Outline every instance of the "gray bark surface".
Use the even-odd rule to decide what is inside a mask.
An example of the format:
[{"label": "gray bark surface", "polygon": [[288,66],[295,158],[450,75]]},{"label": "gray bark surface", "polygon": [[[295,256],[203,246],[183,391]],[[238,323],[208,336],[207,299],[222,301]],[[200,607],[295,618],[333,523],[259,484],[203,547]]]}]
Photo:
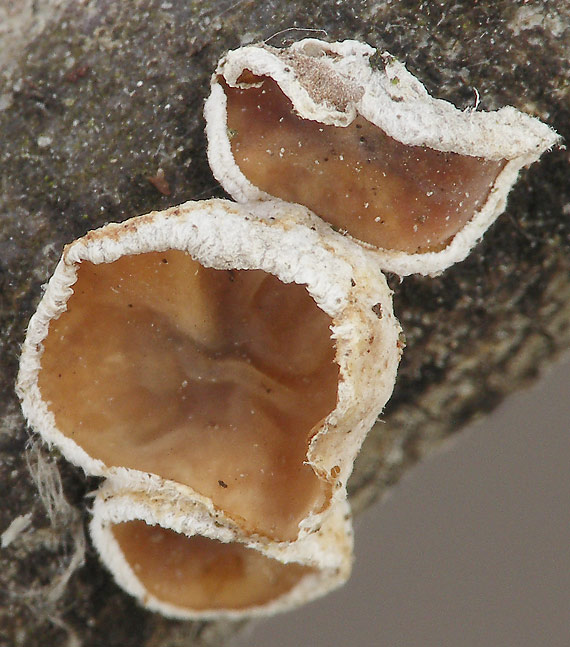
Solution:
[{"label": "gray bark surface", "polygon": [[[65,243],[100,225],[185,201],[223,195],[207,167],[202,111],[211,72],[225,50],[258,41],[291,27],[321,29],[318,38],[363,40],[402,59],[432,94],[464,108],[475,106],[477,89],[483,110],[511,104],[548,122],[567,139],[570,133],[570,10],[565,3],[500,0],[433,2],[351,0],[184,1],[138,0],[128,2],[87,1],[26,3],[20,17],[10,13],[8,2],[0,5],[0,205],[0,533],[17,517],[24,517],[22,532],[0,551],[0,646],[173,647],[219,645],[238,628],[231,623],[181,623],[146,612],[115,586],[82,535],[88,512],[85,496],[98,485],[29,436],[13,390],[20,346],[28,322]],[[408,468],[475,417],[491,410],[510,392],[521,387],[560,351],[569,346],[570,290],[568,151],[559,148],[523,174],[504,213],[469,258],[437,279],[389,277],[407,343],[394,396],[363,448],[350,483],[351,500],[357,512],[386,491]],[[164,196],[147,180],[162,167],[172,193]],[[270,38],[271,45],[314,33],[287,31]]]}]

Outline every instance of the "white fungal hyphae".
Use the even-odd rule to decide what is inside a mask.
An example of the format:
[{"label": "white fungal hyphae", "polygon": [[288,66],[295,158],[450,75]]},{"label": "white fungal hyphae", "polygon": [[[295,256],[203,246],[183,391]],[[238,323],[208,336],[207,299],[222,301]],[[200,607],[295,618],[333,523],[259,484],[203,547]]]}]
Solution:
[{"label": "white fungal hyphae", "polygon": [[293,544],[260,541],[245,537],[237,543],[223,526],[203,518],[199,510],[192,510],[192,506],[180,507],[169,495],[168,490],[158,493],[125,491],[109,481],[96,496],[90,528],[94,545],[119,585],[148,608],[167,616],[185,619],[218,617],[237,618],[244,616],[266,615],[288,610],[322,595],[344,583],[350,574],[352,559],[352,532],[348,502],[342,500],[332,508],[318,531]]},{"label": "white fungal hyphae", "polygon": [[392,392],[399,358],[399,325],[393,314],[390,291],[369,252],[333,232],[305,208],[280,201],[241,205],[219,200],[190,203],[101,228],[68,245],[31,320],[23,348],[17,388],[25,415],[32,427],[86,473],[110,478],[117,487],[156,496],[168,490],[169,500],[211,533],[218,527],[223,541],[301,544],[327,522],[329,513],[346,499],[346,483],[360,445]]},{"label": "white fungal hyphae", "polygon": [[332,44],[309,38],[282,50],[257,44],[226,53],[213,76],[211,94],[205,105],[210,166],[223,187],[239,202],[277,198],[305,205],[333,226],[375,250],[378,264],[384,269],[403,275],[414,273],[437,274],[463,258],[505,207],[507,196],[522,167],[535,161],[560,139],[553,130],[538,120],[507,106],[495,112],[460,111],[450,103],[430,97],[422,84],[389,54],[382,55],[382,69],[372,68],[369,59],[375,49],[352,40]]}]

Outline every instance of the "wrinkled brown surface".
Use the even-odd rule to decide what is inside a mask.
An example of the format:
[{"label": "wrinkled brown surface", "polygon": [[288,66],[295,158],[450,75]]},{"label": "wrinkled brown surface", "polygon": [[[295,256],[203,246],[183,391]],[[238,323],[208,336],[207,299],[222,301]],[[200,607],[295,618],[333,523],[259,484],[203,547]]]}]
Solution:
[{"label": "wrinkled brown surface", "polygon": [[157,526],[148,526],[144,521],[131,521],[113,526],[112,531],[134,573],[150,593],[163,602],[191,610],[236,610],[263,605],[290,591],[301,578],[311,573],[312,569],[295,563],[283,564],[238,544],[226,544],[203,537],[195,536],[190,538]]},{"label": "wrinkled brown surface", "polygon": [[325,503],[329,489],[304,462],[313,427],[335,408],[338,373],[330,331],[331,320],[316,305],[303,286],[285,283],[261,271],[232,271],[205,269],[182,251],[127,256],[108,264],[81,263],[67,311],[51,322],[41,362],[39,385],[60,430],[93,456],[109,466],[124,466],[152,473],[194,487],[250,530],[283,540],[295,538],[300,520]]},{"label": "wrinkled brown surface", "polygon": [[[329,126],[298,117],[288,99],[273,80],[263,77],[263,87],[246,89],[232,88],[220,80],[228,98],[228,125],[234,157],[243,174],[257,187],[273,196],[305,205],[334,226],[363,241],[382,248],[410,252],[438,250],[458,232],[484,204],[491,188],[504,163],[437,151],[424,147],[403,145],[359,115],[348,127]],[[247,82],[262,79],[247,74]]]}]

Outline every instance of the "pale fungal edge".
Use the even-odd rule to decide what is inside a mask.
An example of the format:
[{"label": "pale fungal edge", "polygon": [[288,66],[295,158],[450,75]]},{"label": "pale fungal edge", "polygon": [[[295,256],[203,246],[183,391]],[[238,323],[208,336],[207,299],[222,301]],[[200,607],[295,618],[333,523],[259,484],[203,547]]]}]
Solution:
[{"label": "pale fungal edge", "polygon": [[[421,82],[412,75],[403,64],[387,53],[383,54],[385,70],[373,69],[368,59],[376,50],[367,45],[352,41],[329,43],[315,39],[304,39],[283,50],[261,45],[250,45],[228,52],[221,60],[212,78],[212,85],[220,75],[232,86],[241,86],[237,80],[246,68],[257,76],[270,76],[292,102],[295,110],[301,117],[332,125],[347,126],[359,114],[403,144],[414,146],[426,146],[436,150],[495,160],[509,159],[540,154],[560,141],[560,137],[545,123],[510,106],[491,112],[471,110],[461,111],[448,101],[431,97]],[[346,98],[346,105],[338,109],[324,101],[317,102],[297,75],[291,62],[296,54],[313,58],[314,62],[346,85],[356,99]]]},{"label": "pale fungal edge", "polygon": [[353,95],[361,94],[361,98],[348,103],[341,112],[325,102],[317,103],[298,80],[293,68],[280,50],[258,45],[247,46],[227,53],[220,62],[211,82],[211,93],[204,106],[209,161],[213,174],[236,201],[275,200],[273,196],[259,189],[246,178],[233,158],[227,124],[227,98],[218,80],[221,75],[229,85],[240,85],[237,81],[244,69],[273,78],[292,102],[296,111],[301,117],[342,127],[348,125],[359,114],[397,140],[408,145],[423,145],[437,150],[496,160],[508,160],[496,179],[485,204],[453,238],[446,248],[438,252],[410,253],[376,248],[355,238],[356,241],[373,250],[381,269],[403,276],[412,274],[437,275],[455,263],[463,260],[493,222],[505,209],[507,197],[521,169],[537,160],[541,154],[561,141],[556,132],[542,122],[511,107],[506,107],[494,112],[460,111],[449,102],[431,97],[419,80],[407,71],[404,65],[385,54],[386,67],[384,71],[372,69],[368,59],[375,50],[369,46],[352,41],[327,43],[314,39],[306,39],[292,45],[289,50],[314,57],[353,88]]},{"label": "pale fungal edge", "polygon": [[[23,347],[16,388],[27,422],[50,444],[56,445],[67,459],[91,475],[132,482],[133,487],[156,491],[169,481],[132,469],[107,466],[100,460],[92,458],[83,449],[57,429],[55,419],[41,395],[38,384],[43,341],[47,334],[50,320],[64,312],[77,275],[77,264],[86,259],[94,263],[111,262],[124,255],[171,249],[185,250],[206,266],[222,269],[261,269],[286,282],[303,283],[319,307],[333,318],[332,336],[336,344],[336,360],[340,368],[337,406],[325,420],[309,445],[306,461],[322,476],[331,478],[331,470],[338,467],[330,506],[346,497],[346,483],[361,444],[392,392],[400,355],[398,339],[401,329],[393,314],[391,294],[385,280],[366,251],[334,233],[305,208],[277,201],[243,205],[217,199],[200,202],[192,202],[101,228],[68,245],[29,324]],[[238,520],[231,520],[208,499],[183,484],[171,482],[180,503],[199,504],[210,523],[223,524],[234,539],[242,536]],[[310,515],[301,522],[299,539],[314,530],[326,516],[326,511]],[[380,303],[381,319],[372,309]],[[259,546],[268,542],[262,537],[258,537]]]},{"label": "pale fungal edge", "polygon": [[[116,484],[108,481],[96,495],[92,511],[92,519],[89,526],[92,541],[102,561],[122,588],[140,602],[144,607],[168,617],[187,620],[220,618],[241,619],[248,617],[265,616],[287,611],[322,596],[339,587],[349,578],[352,566],[353,538],[349,504],[346,500],[338,502],[331,511],[320,530],[302,540],[278,550],[260,550],[263,554],[284,563],[297,563],[315,568],[317,573],[305,576],[287,593],[263,605],[236,610],[227,609],[191,610],[163,601],[149,593],[128,562],[111,530],[111,525],[132,520],[141,520],[150,525],[157,525],[190,537],[198,535],[226,543],[233,540],[218,533],[212,528],[204,528],[196,524],[195,520],[164,494],[145,498],[144,493],[116,488]],[[259,546],[246,540],[242,542],[246,547],[259,550]]]}]

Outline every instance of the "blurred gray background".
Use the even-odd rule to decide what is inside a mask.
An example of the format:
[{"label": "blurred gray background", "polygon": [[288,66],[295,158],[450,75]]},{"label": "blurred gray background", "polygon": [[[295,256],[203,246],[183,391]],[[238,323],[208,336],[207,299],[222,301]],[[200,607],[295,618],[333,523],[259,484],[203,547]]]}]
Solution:
[{"label": "blurred gray background", "polygon": [[356,558],[353,576],[344,588],[295,612],[259,622],[247,629],[234,643],[234,647],[359,647],[363,646],[388,647],[568,647],[570,643],[570,423],[570,355],[549,369],[534,386],[509,398],[493,414],[459,434],[430,459],[413,468],[386,500],[377,504],[355,520]]}]

